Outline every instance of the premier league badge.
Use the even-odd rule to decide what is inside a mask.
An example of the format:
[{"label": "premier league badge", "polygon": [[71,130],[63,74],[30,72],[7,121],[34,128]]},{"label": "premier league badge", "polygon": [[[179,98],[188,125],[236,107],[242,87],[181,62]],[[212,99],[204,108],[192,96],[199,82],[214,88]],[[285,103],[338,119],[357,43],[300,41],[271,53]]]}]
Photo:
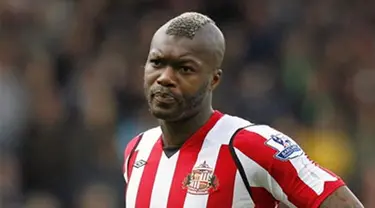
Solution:
[{"label": "premier league badge", "polygon": [[300,148],[298,144],[288,137],[282,134],[278,134],[276,135],[272,135],[270,139],[266,141],[266,144],[276,150],[277,150],[277,153],[275,154],[275,158],[279,159],[284,161],[292,159],[302,155],[304,151]]}]

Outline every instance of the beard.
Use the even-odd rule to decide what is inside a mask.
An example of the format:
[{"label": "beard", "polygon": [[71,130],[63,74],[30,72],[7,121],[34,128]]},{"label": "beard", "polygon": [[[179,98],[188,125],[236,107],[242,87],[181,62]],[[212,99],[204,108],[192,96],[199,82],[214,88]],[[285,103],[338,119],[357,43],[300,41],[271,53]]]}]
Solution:
[{"label": "beard", "polygon": [[[209,81],[206,81],[193,95],[189,95],[183,94],[179,96],[174,94],[167,88],[159,85],[155,87],[151,87],[148,91],[145,85],[145,94],[148,102],[149,108],[150,113],[155,117],[162,120],[169,121],[176,121],[183,120],[190,117],[199,112],[202,107],[205,100],[207,98]],[[176,100],[175,104],[173,105],[161,107],[156,105],[153,100],[153,95],[156,93],[162,93],[172,97]]]}]

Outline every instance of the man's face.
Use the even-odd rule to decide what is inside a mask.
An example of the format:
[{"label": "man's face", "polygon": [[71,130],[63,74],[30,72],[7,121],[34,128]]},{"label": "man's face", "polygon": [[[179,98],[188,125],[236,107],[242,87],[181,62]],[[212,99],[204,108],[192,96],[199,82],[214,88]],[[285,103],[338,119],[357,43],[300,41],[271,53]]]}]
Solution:
[{"label": "man's face", "polygon": [[199,44],[200,40],[191,40],[187,38],[171,36],[164,34],[155,35],[145,67],[144,82],[145,95],[147,99],[151,113],[156,117],[163,120],[171,121],[175,121],[183,119],[199,111],[205,105],[209,105],[208,98],[210,82],[214,70],[210,61],[206,50]]}]

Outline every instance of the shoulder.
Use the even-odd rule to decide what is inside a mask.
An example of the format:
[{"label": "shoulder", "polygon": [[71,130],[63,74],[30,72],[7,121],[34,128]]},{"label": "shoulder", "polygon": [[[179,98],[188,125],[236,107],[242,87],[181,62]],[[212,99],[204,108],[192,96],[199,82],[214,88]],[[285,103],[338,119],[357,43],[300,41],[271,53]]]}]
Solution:
[{"label": "shoulder", "polygon": [[160,127],[156,127],[147,130],[137,135],[133,138],[130,141],[126,146],[124,153],[125,158],[133,151],[137,148],[142,139],[146,137],[149,137],[155,134],[159,134],[160,130]]},{"label": "shoulder", "polygon": [[130,154],[131,151],[133,151],[133,149],[137,148],[138,145],[142,138],[147,137],[151,134],[152,134],[160,127],[156,127],[147,130],[137,135],[132,139],[130,141],[126,146],[124,154],[125,154],[125,156]]},{"label": "shoulder", "polygon": [[265,163],[269,162],[276,159],[282,161],[287,161],[294,158],[298,157],[304,154],[303,150],[300,147],[294,140],[285,134],[267,125],[252,125],[242,129],[232,138],[232,143],[233,147],[237,149],[245,155],[258,162]]},{"label": "shoulder", "polygon": [[130,154],[133,149],[135,149],[141,139],[143,135],[143,133],[141,133],[131,139],[129,143],[127,144],[124,152],[124,156],[125,158]]}]

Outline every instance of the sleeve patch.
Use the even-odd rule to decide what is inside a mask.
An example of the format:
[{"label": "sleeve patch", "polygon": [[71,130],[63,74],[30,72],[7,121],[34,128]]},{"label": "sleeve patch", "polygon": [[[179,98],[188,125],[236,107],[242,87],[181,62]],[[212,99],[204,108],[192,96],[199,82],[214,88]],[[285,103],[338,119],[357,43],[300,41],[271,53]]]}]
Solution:
[{"label": "sleeve patch", "polygon": [[264,143],[268,146],[278,151],[276,153],[274,156],[275,158],[280,160],[285,161],[301,156],[304,152],[303,151],[298,144],[287,136],[283,134],[274,134]]}]

